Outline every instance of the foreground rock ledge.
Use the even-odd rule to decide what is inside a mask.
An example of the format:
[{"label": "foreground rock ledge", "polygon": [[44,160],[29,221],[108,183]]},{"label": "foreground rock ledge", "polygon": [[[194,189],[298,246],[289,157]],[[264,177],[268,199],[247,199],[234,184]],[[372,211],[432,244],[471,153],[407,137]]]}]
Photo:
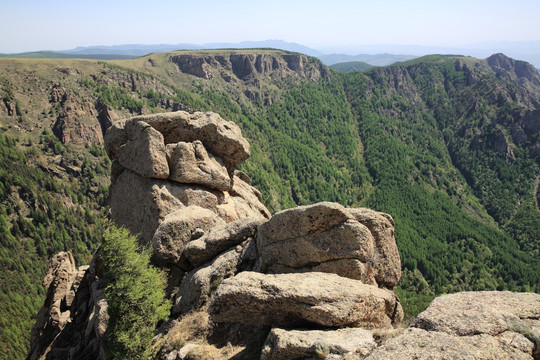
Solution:
[{"label": "foreground rock ledge", "polygon": [[217,290],[209,309],[212,320],[216,322],[241,323],[252,325],[301,326],[388,328],[400,322],[403,316],[402,308],[396,295],[391,291],[364,284],[360,281],[341,277],[337,275],[317,272],[298,274],[264,274],[253,272],[242,272],[234,277],[224,280]]},{"label": "foreground rock ledge", "polygon": [[442,296],[435,299],[431,304],[402,335],[387,341],[369,356],[368,360],[404,359],[471,359],[480,360],[509,359],[540,360],[540,295],[532,293],[520,293],[487,291],[485,292],[465,292]]}]

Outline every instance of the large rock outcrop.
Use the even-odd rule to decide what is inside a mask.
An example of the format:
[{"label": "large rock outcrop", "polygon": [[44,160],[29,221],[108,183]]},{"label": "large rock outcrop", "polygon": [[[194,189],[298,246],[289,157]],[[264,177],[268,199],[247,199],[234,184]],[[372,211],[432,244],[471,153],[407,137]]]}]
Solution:
[{"label": "large rock outcrop", "polygon": [[519,293],[487,291],[488,292],[467,292],[441,296],[433,301],[426,311],[420,314],[411,326],[401,335],[387,341],[367,358],[371,360],[396,359],[486,359],[522,359],[535,360],[540,359],[540,295],[531,293]]},{"label": "large rock outcrop", "polygon": [[247,51],[224,51],[218,55],[207,54],[203,53],[197,54],[190,53],[173,55],[168,59],[175,64],[181,72],[205,79],[211,79],[221,75],[227,82],[239,81],[247,81],[259,78],[270,78],[274,81],[279,81],[288,78],[297,78],[315,81],[329,74],[320,61],[310,59],[307,55],[268,51],[264,54]]},{"label": "large rock outcrop", "polygon": [[48,291],[44,306],[40,310],[31,334],[31,349],[28,359],[32,360],[37,359],[105,359],[105,345],[104,338],[108,323],[107,304],[103,292],[103,284],[97,272],[99,256],[95,256],[90,265],[76,268],[73,258],[70,253],[63,252],[54,256],[49,263],[49,270],[43,284],[48,287]]},{"label": "large rock outcrop", "polygon": [[[165,261],[175,263],[179,258],[162,252],[166,245],[153,235],[161,224],[171,229],[170,222],[164,220],[174,212],[177,224],[180,217],[194,218],[189,207],[195,206],[212,212],[225,223],[234,221],[247,216],[265,220],[271,215],[260,201],[260,193],[235,174],[235,168],[249,156],[249,144],[242,136],[238,126],[212,113],[190,113],[180,112],[135,117],[115,123],[106,133],[105,145],[110,157],[115,161],[110,192],[111,216],[119,224],[124,225],[139,235],[143,243],[153,243],[157,253]],[[214,225],[220,222],[209,224],[205,230]],[[161,235],[169,230],[160,230]]]}]

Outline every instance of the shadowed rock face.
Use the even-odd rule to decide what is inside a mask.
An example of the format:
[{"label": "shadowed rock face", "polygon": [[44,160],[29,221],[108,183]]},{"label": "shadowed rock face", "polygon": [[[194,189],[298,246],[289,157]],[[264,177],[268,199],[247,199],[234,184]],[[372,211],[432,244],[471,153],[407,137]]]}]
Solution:
[{"label": "shadowed rock face", "polygon": [[341,359],[343,355],[347,359],[353,359],[357,355],[359,360],[372,352],[377,346],[371,331],[357,328],[347,328],[335,330],[287,330],[279,328],[273,328],[267,338],[261,355],[261,360],[282,359],[319,358],[323,355],[336,355]]},{"label": "shadowed rock face", "polygon": [[104,337],[108,324],[107,303],[103,294],[102,283],[97,276],[96,256],[88,266],[82,266],[77,269],[70,253],[62,252],[50,259],[48,272],[44,280],[44,285],[48,287],[47,297],[43,306],[40,310],[31,334],[31,349],[28,359],[32,360],[49,358],[70,359],[105,359]]}]

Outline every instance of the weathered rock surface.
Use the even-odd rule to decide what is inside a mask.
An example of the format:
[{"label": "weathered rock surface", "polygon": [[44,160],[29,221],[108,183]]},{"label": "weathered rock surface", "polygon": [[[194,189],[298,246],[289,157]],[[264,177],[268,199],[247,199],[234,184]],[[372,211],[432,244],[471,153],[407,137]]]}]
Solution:
[{"label": "weathered rock surface", "polygon": [[188,206],[180,209],[166,216],[155,232],[152,242],[154,253],[158,259],[167,263],[179,265],[181,267],[180,260],[186,244],[192,240],[197,229],[204,231],[225,223],[221,218],[212,211],[196,206]]},{"label": "weathered rock surface", "polygon": [[540,295],[531,293],[492,292],[467,292],[441,296],[435,299],[425,312],[420,314],[409,329],[401,335],[384,343],[382,347],[376,350],[368,359],[467,359],[540,359]]},{"label": "weathered rock surface", "polygon": [[[96,106],[88,101],[83,100],[75,94],[73,90],[59,85],[54,85],[51,91],[50,102],[53,106],[59,110],[58,115],[53,126],[53,132],[63,144],[71,143],[80,145],[91,144],[103,144],[103,135],[99,123],[95,121],[98,114]],[[15,105],[12,109],[8,106],[8,113],[15,114]],[[6,106],[9,105],[6,101]]]},{"label": "weathered rock surface", "polygon": [[59,332],[64,328],[70,317],[70,312],[62,304],[68,296],[72,301],[71,291],[77,290],[72,288],[73,283],[77,275],[77,271],[73,257],[70,253],[62,252],[50,258],[48,274],[44,277],[43,285],[48,288],[47,297],[44,305],[39,311],[36,322],[32,330],[31,339],[31,359],[36,359],[40,356],[38,348],[46,348],[45,344],[51,343]]},{"label": "weathered rock surface", "polygon": [[173,309],[173,314],[185,314],[198,309],[208,304],[211,296],[216,290],[220,283],[225,279],[232,276],[236,273],[237,267],[241,254],[241,250],[235,247],[218,256],[215,260],[208,264],[193,270],[187,276],[182,282],[176,297]]},{"label": "weathered rock surface", "polygon": [[[140,234],[140,238],[143,243],[150,243],[157,228],[167,215],[187,206],[196,206],[213,211],[226,222],[231,222],[246,217],[253,217],[264,220],[270,217],[270,213],[252,192],[245,191],[232,194],[211,189],[202,186],[183,184],[157,179],[143,178],[127,169],[120,172],[114,184],[110,189],[109,201],[111,210],[111,216],[118,224],[126,226],[132,233]],[[239,179],[235,178],[235,187],[251,187]]]},{"label": "weathered rock surface", "polygon": [[450,359],[463,360],[469,359],[482,360],[498,360],[515,359],[532,360],[532,343],[519,334],[504,334],[494,337],[484,334],[462,337],[442,332],[431,331],[415,328],[409,328],[401,335],[395,338],[387,340],[382,346],[374,351],[367,359],[372,360],[408,360],[412,359],[425,360],[446,360]]},{"label": "weathered rock surface", "polygon": [[343,277],[362,281],[365,284],[377,286],[371,266],[356,259],[340,259],[336,260],[330,260],[311,267],[303,267],[295,268],[280,264],[271,265],[267,271],[270,273],[295,273],[316,272],[333,273]]},{"label": "weathered rock surface", "polygon": [[353,217],[342,206],[336,203],[322,202],[312,205],[297,207],[279,212],[273,215],[271,220],[261,225],[259,230],[259,234],[257,240],[260,249],[268,245],[301,236],[319,233],[330,229]]},{"label": "weathered rock surface", "polygon": [[[272,267],[276,264],[284,265],[294,268],[304,267],[309,264],[319,264],[329,261],[348,258],[353,259],[357,259],[366,263],[374,251],[373,245],[374,241],[369,229],[356,221],[352,220],[348,220],[339,225],[321,233],[304,235],[295,238],[261,247],[259,242],[260,253],[263,271],[273,272]],[[264,233],[262,228],[259,233]]]},{"label": "weathered rock surface", "polygon": [[373,256],[370,261],[373,265],[374,276],[378,283],[389,287],[393,287],[397,285],[401,277],[401,261],[394,235],[394,228],[395,224],[393,218],[388,214],[365,208],[349,208],[348,211],[356,220],[367,227],[370,231],[375,241],[374,245],[375,249]]},{"label": "weathered rock surface", "polygon": [[273,328],[267,338],[262,351],[261,360],[284,359],[326,358],[330,355],[340,355],[339,359],[346,355],[346,359],[362,359],[373,351],[377,346],[371,331],[363,329],[353,328],[348,328],[333,330],[288,330],[277,328]]},{"label": "weathered rock surface", "polygon": [[146,177],[162,179],[167,179],[169,175],[169,168],[165,151],[165,146],[162,134],[143,121],[130,123],[129,131],[130,135],[127,141],[118,148],[115,159],[124,167],[133,171],[141,176]]},{"label": "weathered rock surface", "polygon": [[183,253],[186,258],[193,267],[199,266],[211,260],[221,253],[229,248],[252,238],[255,234],[258,226],[262,221],[257,218],[247,217],[227,224],[211,228],[200,238],[189,242],[184,249]]},{"label": "weathered rock surface", "polygon": [[254,325],[296,326],[319,325],[330,327],[389,327],[402,320],[402,310],[398,299],[391,291],[364,284],[360,281],[344,278],[334,274],[316,273],[270,275],[246,271],[226,280],[218,287],[209,309],[213,322],[236,322]]},{"label": "weathered rock surface", "polygon": [[265,206],[261,203],[262,197],[261,193],[255,188],[247,183],[238,176],[233,176],[233,186],[229,193],[232,195],[231,201],[234,203],[240,218],[250,216],[251,213],[256,214],[258,218],[264,219],[268,219],[272,216]]},{"label": "weathered rock surface", "polygon": [[[173,113],[140,116],[117,122],[106,132],[106,148],[113,161],[110,192],[111,216],[118,224],[126,226],[132,233],[139,234],[142,243],[151,243],[155,232],[168,215],[185,207],[197,206],[211,211],[225,222],[230,222],[246,217],[265,219],[270,218],[270,213],[261,202],[261,194],[249,184],[235,174],[236,166],[249,156],[249,144],[242,136],[238,126],[212,113],[189,113],[181,111]],[[158,242],[153,243],[167,262],[175,262],[182,254],[165,253],[162,249],[168,247]]]},{"label": "weathered rock surface", "polygon": [[49,270],[43,285],[48,286],[48,294],[45,304],[40,310],[31,335],[31,349],[29,359],[55,358],[64,359],[105,359],[104,337],[108,324],[107,304],[104,298],[100,280],[96,279],[96,255],[89,266],[82,266],[76,269],[71,254],[63,252],[58,254],[51,259]]},{"label": "weathered rock surface", "polygon": [[511,329],[516,324],[525,320],[533,320],[540,321],[540,295],[532,293],[522,293],[484,291],[480,292],[463,292],[458,294],[444,295],[435,299],[426,310],[419,315],[412,326],[431,331],[439,331],[455,334],[459,336],[467,336],[482,333],[480,334],[496,335]]},{"label": "weathered rock surface", "polygon": [[208,153],[200,141],[197,140],[192,143],[181,142],[167,145],[167,159],[169,163],[170,175],[168,179],[182,183],[191,183],[203,185],[215,189],[225,191],[229,190],[231,186],[231,181],[226,168],[220,159]]},{"label": "weathered rock surface", "polygon": [[347,209],[337,203],[322,203],[290,209],[275,214],[271,219],[260,226],[257,236],[257,242],[260,258],[260,271],[267,273],[279,273],[317,271],[334,273],[362,281],[367,284],[378,284],[385,287],[392,288],[397,285],[401,276],[401,264],[394,236],[394,223],[389,215],[366,209]]},{"label": "weathered rock surface", "polygon": [[111,158],[116,158],[119,148],[127,142],[132,135],[133,124],[141,121],[147,123],[163,135],[165,145],[173,143],[200,141],[209,152],[222,159],[231,174],[237,166],[248,158],[250,154],[250,147],[248,142],[243,138],[239,127],[232,122],[223,120],[218,114],[197,112],[192,114],[182,111],[177,112],[139,116],[115,123],[107,132],[105,139],[106,148]]}]

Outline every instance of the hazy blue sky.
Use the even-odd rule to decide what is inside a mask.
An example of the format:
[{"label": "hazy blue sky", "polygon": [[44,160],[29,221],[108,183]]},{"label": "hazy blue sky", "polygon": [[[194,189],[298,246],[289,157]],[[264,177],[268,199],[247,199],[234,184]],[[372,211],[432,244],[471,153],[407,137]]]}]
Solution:
[{"label": "hazy blue sky", "polygon": [[276,0],[272,1],[240,0],[173,1],[103,0],[89,1],[67,0],[0,0],[2,18],[0,22],[0,52],[18,52],[48,49],[55,50],[69,49],[78,46],[131,44],[234,42],[253,40],[279,39],[316,48],[334,45],[405,44],[452,46],[485,41],[540,41],[540,0],[534,0],[444,0],[388,0],[384,1],[332,0]]}]

